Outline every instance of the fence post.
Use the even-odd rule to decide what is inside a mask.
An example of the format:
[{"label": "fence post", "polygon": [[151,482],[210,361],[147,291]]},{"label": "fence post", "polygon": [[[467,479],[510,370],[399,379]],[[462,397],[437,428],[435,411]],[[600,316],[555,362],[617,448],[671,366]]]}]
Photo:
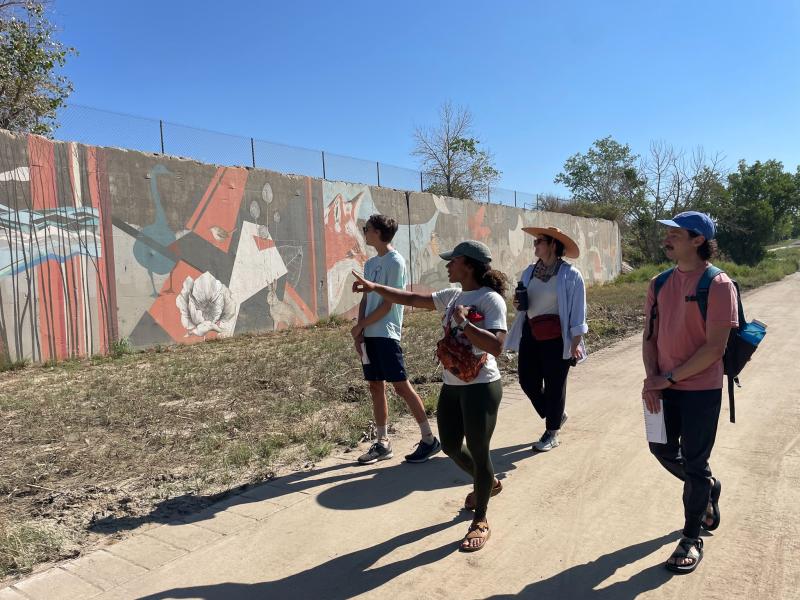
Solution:
[{"label": "fence post", "polygon": [[324,151],[321,151],[322,160],[323,180],[327,179],[326,176],[326,172],[325,155]]},{"label": "fence post", "polygon": [[255,152],[254,144],[254,140],[251,136],[250,140],[251,144],[251,148],[252,166],[255,170],[256,167]]},{"label": "fence post", "polygon": [[423,174],[424,173],[420,172],[420,192],[424,192],[423,181]]},{"label": "fence post", "polygon": [[487,204],[490,204],[491,202],[490,189],[490,185],[487,185]]},{"label": "fence post", "polygon": [[160,132],[160,137],[161,153],[165,155],[164,139],[163,120],[159,120]]},{"label": "fence post", "polygon": [[515,209],[517,206],[517,192],[518,191],[514,190],[514,203]]},{"label": "fence post", "polygon": [[377,186],[380,187],[381,187],[380,178],[380,165],[379,161],[376,161],[377,181]]}]

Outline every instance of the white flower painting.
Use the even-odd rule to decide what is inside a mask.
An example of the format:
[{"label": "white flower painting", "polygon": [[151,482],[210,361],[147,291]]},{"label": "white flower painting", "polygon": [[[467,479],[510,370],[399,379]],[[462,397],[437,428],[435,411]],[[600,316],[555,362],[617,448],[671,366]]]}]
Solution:
[{"label": "white flower painting", "polygon": [[195,280],[191,277],[187,277],[184,281],[182,289],[176,298],[176,304],[181,314],[181,321],[183,326],[187,331],[185,338],[192,335],[205,338],[208,333],[213,331],[224,337],[231,334],[230,327],[230,321],[236,316],[237,308],[230,290],[209,272],[205,272]]}]

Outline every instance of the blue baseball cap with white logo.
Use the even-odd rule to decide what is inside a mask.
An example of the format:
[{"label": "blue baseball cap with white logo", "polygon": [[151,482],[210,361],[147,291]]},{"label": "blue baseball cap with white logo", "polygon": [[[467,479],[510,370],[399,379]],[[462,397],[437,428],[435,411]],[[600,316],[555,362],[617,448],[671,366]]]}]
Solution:
[{"label": "blue baseball cap with white logo", "polygon": [[677,215],[670,220],[658,220],[659,223],[668,226],[686,229],[702,236],[708,241],[714,239],[716,232],[716,227],[714,222],[707,214],[696,211],[686,211]]}]

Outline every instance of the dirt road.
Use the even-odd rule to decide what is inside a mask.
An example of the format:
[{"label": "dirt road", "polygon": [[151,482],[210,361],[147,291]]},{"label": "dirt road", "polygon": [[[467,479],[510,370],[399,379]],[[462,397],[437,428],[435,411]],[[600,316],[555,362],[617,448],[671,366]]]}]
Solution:
[{"label": "dirt road", "polygon": [[[770,333],[741,378],[744,386],[737,394],[737,424],[729,424],[726,398],[711,467],[723,483],[722,525],[706,538],[706,556],[694,575],[673,576],[661,566],[677,541],[682,523],[681,486],[649,454],[644,437],[639,390],[643,376],[638,335],[596,354],[571,374],[568,392],[569,419],[559,449],[535,456],[529,448],[544,426],[518,388],[507,388],[493,445],[496,470],[503,475],[505,490],[490,503],[491,539],[483,551],[468,556],[455,551],[470,517],[459,510],[469,489],[463,476],[443,455],[423,465],[402,464],[399,457],[375,467],[354,467],[352,454],[331,458],[313,471],[284,478],[222,503],[187,523],[161,526],[0,591],[0,598],[192,598],[237,600],[244,598],[529,598],[800,599],[800,361],[799,357],[800,273],[777,283],[760,288],[746,297],[747,315],[768,323]],[[405,422],[394,442],[397,456],[415,441],[414,428]]]}]

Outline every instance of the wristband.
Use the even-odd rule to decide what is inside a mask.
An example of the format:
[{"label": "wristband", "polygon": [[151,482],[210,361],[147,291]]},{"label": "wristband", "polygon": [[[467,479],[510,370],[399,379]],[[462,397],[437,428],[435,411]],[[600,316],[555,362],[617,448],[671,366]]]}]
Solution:
[{"label": "wristband", "polygon": [[673,385],[677,383],[677,381],[673,379],[673,374],[671,370],[670,372],[666,373],[663,375],[665,379]]}]

